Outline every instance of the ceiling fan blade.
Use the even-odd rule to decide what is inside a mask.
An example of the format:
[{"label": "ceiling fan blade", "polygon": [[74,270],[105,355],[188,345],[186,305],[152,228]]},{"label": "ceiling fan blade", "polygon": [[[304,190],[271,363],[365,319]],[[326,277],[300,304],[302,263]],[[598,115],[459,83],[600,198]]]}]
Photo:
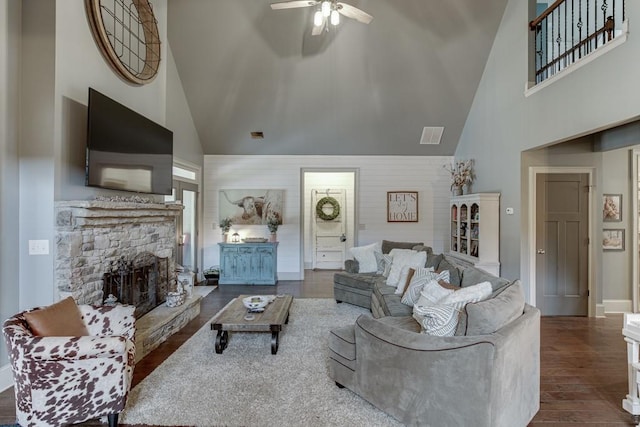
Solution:
[{"label": "ceiling fan blade", "polygon": [[365,24],[368,24],[373,21],[373,17],[367,13],[355,7],[345,3],[338,2],[337,4],[339,13],[349,18],[351,18]]},{"label": "ceiling fan blade", "polygon": [[294,8],[308,7],[317,5],[320,2],[311,0],[296,0],[292,1],[273,3],[270,5],[273,10],[287,9]]}]

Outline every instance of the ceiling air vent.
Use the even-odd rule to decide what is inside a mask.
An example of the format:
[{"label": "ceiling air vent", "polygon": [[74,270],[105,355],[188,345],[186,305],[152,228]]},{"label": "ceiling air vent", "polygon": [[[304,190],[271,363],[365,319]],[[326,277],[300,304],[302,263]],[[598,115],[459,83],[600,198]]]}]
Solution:
[{"label": "ceiling air vent", "polygon": [[420,141],[420,145],[439,145],[444,131],[444,127],[424,127]]}]

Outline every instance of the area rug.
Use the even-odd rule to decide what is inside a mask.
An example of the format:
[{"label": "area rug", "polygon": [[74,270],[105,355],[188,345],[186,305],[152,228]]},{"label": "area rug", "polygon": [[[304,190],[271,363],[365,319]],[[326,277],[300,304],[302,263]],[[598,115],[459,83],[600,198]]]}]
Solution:
[{"label": "area rug", "polygon": [[230,333],[228,346],[222,354],[215,354],[215,331],[211,331],[208,323],[130,392],[126,408],[120,419],[120,423],[175,426],[399,426],[399,423],[347,389],[339,389],[328,375],[328,334],[332,328],[352,324],[358,316],[369,311],[349,304],[337,304],[331,299],[294,299],[288,323],[280,334],[279,350],[275,356],[270,353],[271,333]]}]

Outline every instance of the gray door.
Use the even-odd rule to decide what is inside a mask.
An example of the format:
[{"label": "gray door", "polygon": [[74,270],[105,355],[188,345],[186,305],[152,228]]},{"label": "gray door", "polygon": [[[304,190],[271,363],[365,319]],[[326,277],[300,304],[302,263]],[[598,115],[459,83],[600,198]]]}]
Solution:
[{"label": "gray door", "polygon": [[588,174],[537,174],[536,210],[536,293],[537,305],[543,315],[588,316]]}]

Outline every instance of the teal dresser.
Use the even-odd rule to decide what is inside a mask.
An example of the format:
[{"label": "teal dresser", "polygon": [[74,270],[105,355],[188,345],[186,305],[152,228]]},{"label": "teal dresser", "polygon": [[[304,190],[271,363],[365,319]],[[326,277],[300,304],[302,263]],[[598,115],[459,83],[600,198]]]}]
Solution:
[{"label": "teal dresser", "polygon": [[277,242],[267,242],[263,243],[217,243],[220,247],[220,271],[219,284],[275,285],[277,282]]}]

